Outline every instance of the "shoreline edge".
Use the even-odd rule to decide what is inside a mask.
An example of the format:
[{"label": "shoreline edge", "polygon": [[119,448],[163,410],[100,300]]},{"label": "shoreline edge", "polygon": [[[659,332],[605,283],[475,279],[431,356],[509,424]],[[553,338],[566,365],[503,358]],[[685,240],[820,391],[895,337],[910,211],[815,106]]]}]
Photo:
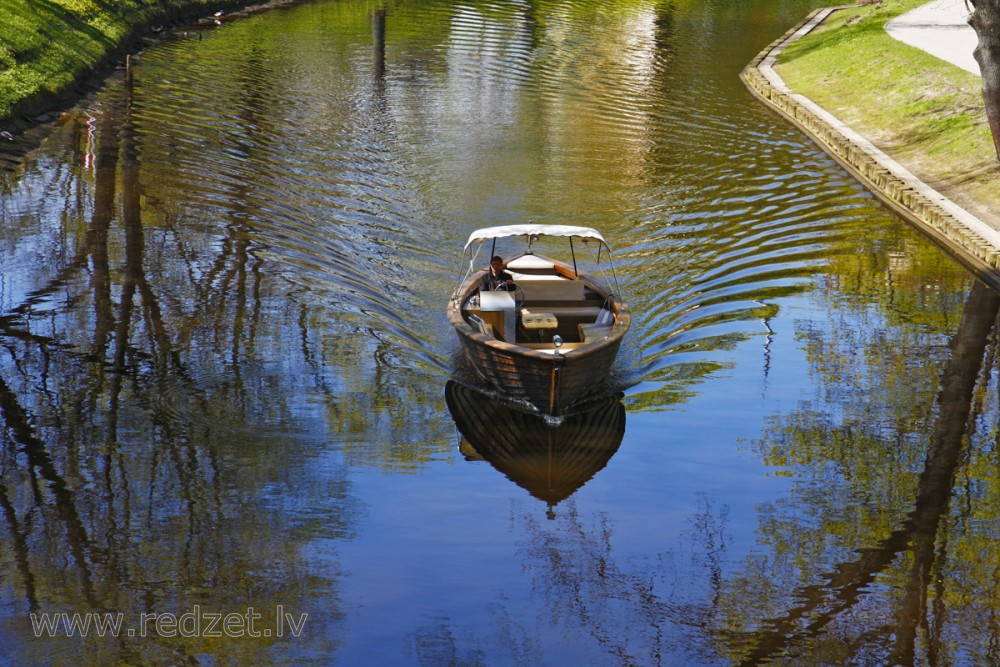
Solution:
[{"label": "shoreline edge", "polygon": [[808,98],[793,92],[773,69],[777,57],[787,45],[812,31],[832,13],[855,6],[855,4],[817,9],[759,53],[740,74],[741,80],[756,97],[803,132],[893,212],[930,237],[964,264],[981,279],[996,289],[1000,289],[1000,232],[926,184],[851,128]]}]

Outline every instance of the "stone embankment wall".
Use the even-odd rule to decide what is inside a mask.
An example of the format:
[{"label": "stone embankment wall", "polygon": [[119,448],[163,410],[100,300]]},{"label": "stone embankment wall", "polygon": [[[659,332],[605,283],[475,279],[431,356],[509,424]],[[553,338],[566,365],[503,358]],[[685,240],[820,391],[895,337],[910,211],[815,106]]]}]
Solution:
[{"label": "stone embankment wall", "polygon": [[806,97],[793,93],[773,69],[774,60],[787,44],[808,33],[839,7],[816,10],[794,28],[770,45],[749,64],[741,75],[742,80],[756,96],[803,131],[892,210],[942,244],[982,278],[995,287],[1000,287],[1000,233],[923,182],[872,144]]}]

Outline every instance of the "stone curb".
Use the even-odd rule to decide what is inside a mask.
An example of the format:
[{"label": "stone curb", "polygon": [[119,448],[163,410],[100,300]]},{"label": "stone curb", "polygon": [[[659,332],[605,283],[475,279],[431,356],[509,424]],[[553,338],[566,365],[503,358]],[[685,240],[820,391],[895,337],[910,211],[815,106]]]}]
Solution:
[{"label": "stone curb", "polygon": [[775,59],[787,45],[809,33],[833,12],[857,6],[849,5],[816,10],[755,57],[740,75],[745,85],[760,99],[799,128],[893,211],[951,251],[982,279],[1000,289],[1000,233],[923,182],[891,158],[807,97],[792,92],[773,69]]}]

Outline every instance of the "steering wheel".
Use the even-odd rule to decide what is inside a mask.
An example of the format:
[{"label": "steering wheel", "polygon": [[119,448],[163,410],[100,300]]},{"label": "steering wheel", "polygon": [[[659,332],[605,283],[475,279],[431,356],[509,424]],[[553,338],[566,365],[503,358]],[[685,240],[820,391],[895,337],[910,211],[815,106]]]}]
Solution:
[{"label": "steering wheel", "polygon": [[515,283],[508,284],[504,283],[500,283],[495,286],[493,291],[513,292],[515,304],[515,308],[519,310],[523,305],[525,301],[525,294],[522,288]]}]

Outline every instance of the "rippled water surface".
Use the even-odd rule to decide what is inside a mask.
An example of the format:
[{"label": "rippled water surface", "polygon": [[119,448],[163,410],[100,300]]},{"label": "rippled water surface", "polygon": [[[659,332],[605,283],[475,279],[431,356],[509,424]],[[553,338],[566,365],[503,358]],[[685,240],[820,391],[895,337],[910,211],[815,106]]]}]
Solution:
[{"label": "rippled water surface", "polygon": [[[180,31],[138,56],[129,86],[122,74],[41,132],[30,153],[4,158],[0,186],[0,664],[21,665],[536,665],[989,664],[998,660],[997,333],[998,297],[932,244],[894,218],[809,141],[750,96],[737,77],[747,61],[816,6],[807,0],[588,0],[581,2],[316,1],[206,28]],[[634,321],[603,399],[556,430],[477,391],[443,312],[466,237],[476,227],[526,221],[594,226],[611,241]]]}]

